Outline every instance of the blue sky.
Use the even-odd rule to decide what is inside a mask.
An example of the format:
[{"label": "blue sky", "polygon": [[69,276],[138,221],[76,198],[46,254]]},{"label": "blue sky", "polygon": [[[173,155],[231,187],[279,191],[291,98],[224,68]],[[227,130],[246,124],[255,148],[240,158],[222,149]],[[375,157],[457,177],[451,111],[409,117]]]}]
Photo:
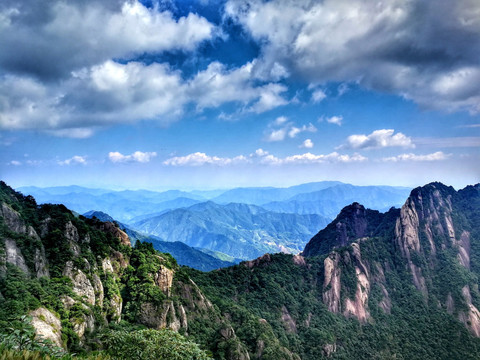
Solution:
[{"label": "blue sky", "polygon": [[239,186],[286,186],[310,181],[337,180],[361,185],[376,184],[415,186],[436,180],[458,187],[480,182],[480,3],[470,0],[425,2],[420,0],[359,1],[355,0],[296,1],[290,0],[256,1],[251,0],[133,1],[114,0],[73,2],[26,0],[21,2],[7,0],[0,3],[0,178],[15,187],[27,185],[46,186],[75,184],[94,187],[163,189],[224,188]]}]

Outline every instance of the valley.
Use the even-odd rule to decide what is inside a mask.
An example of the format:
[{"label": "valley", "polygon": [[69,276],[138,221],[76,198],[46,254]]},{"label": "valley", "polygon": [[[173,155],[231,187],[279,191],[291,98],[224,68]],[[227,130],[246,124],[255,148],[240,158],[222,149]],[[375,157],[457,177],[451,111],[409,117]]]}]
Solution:
[{"label": "valley", "polygon": [[[3,324],[23,314],[31,314],[35,331],[40,331],[62,349],[89,354],[100,333],[119,335],[117,326],[130,329],[169,329],[184,336],[175,341],[190,341],[215,359],[476,359],[480,354],[480,294],[478,290],[480,269],[480,184],[457,191],[438,182],[414,189],[401,207],[384,212],[369,209],[357,202],[344,207],[331,223],[313,235],[299,255],[267,253],[255,259],[209,272],[179,266],[173,256],[158,252],[136,232],[129,235],[106,215],[90,213],[91,218],[75,215],[62,205],[37,205],[33,197],[21,195],[2,183],[0,220],[3,255],[0,266],[0,320]],[[50,333],[38,325],[47,318],[58,319],[58,324]],[[114,352],[105,341],[103,346],[105,354]],[[57,320],[48,320],[51,327]]]}]

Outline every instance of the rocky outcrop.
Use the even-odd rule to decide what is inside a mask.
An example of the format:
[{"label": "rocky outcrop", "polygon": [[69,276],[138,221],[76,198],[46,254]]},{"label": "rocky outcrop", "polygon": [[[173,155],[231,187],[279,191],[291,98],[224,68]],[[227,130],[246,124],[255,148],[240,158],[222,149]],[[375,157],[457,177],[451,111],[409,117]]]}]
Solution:
[{"label": "rocky outcrop", "polygon": [[[370,275],[367,267],[362,260],[359,243],[352,243],[349,249],[341,254],[337,252],[332,252],[324,261],[323,303],[327,306],[328,310],[334,313],[343,313],[344,316],[357,318],[361,322],[365,322],[370,316],[368,309],[368,301],[370,289]],[[349,290],[342,287],[342,268],[341,263],[354,268],[356,284],[354,297],[342,296],[342,291],[344,295]]]},{"label": "rocky outcrop", "polygon": [[122,308],[123,304],[123,300],[121,296],[116,294],[115,294],[110,298],[109,305],[110,303],[111,313],[111,320],[118,323],[121,319]]},{"label": "rocky outcrop", "polygon": [[281,312],[281,319],[287,331],[291,333],[297,333],[297,328],[295,320],[292,318],[288,310],[285,306],[282,306]]},{"label": "rocky outcrop", "polygon": [[20,268],[24,272],[27,274],[30,274],[30,272],[21,251],[14,240],[6,238],[5,241],[5,261]]},{"label": "rocky outcrop", "polygon": [[[415,286],[419,290],[426,296],[428,292],[425,282],[425,279],[422,273],[422,269],[413,263],[412,258],[412,252],[419,254],[421,251],[421,246],[419,238],[419,218],[415,204],[422,201],[422,197],[419,192],[416,202],[411,196],[402,207],[400,212],[400,216],[397,220],[395,228],[395,235],[396,241],[403,257],[406,258],[409,269],[410,268]],[[435,248],[432,240],[431,241],[433,252]]]},{"label": "rocky outcrop", "polygon": [[[172,330],[177,331],[182,327],[182,324],[186,324],[186,318],[182,322],[178,316],[177,318],[176,308],[173,301],[168,300],[164,301],[162,305],[156,305],[148,302],[140,304],[140,310],[138,316],[138,321],[143,324],[149,327],[157,329],[168,328]],[[184,310],[182,314],[185,314]]]},{"label": "rocky outcrop", "polygon": [[75,268],[72,261],[68,261],[66,264],[63,275],[68,277],[72,280],[73,288],[74,293],[84,298],[85,301],[93,306],[95,303],[95,290],[87,276],[80,270]]},{"label": "rocky outcrop", "polygon": [[34,328],[38,338],[51,340],[53,344],[59,347],[63,347],[62,338],[62,327],[60,319],[46,308],[41,307],[29,313],[32,318],[32,322],[31,323]]},{"label": "rocky outcrop", "polygon": [[21,234],[25,234],[27,232],[27,228],[19,213],[13,209],[7,204],[2,202],[0,205],[0,216],[2,216],[7,227],[10,231]]},{"label": "rocky outcrop", "polygon": [[160,269],[154,274],[154,279],[156,286],[160,288],[167,296],[170,296],[174,273],[173,270],[169,269],[162,265],[160,265]]},{"label": "rocky outcrop", "polygon": [[459,320],[465,324],[465,325],[474,336],[480,337],[480,312],[472,303],[471,295],[470,291],[470,287],[468,285],[462,288],[462,295],[465,301],[468,308],[468,312],[463,312],[463,311],[459,313]]},{"label": "rocky outcrop", "polygon": [[131,246],[130,238],[129,237],[126,233],[116,226],[116,224],[112,222],[103,222],[98,225],[99,229],[108,233],[112,234],[115,238],[119,239],[122,244],[126,246]]},{"label": "rocky outcrop", "polygon": [[341,285],[340,281],[341,271],[338,265],[340,259],[340,255],[338,253],[334,252],[327,257],[324,261],[323,303],[327,306],[328,310],[334,313],[339,313],[341,309],[341,301],[340,297]]},{"label": "rocky outcrop", "polygon": [[69,244],[70,249],[75,256],[79,256],[81,252],[81,249],[79,245],[79,236],[77,228],[73,225],[71,221],[68,221],[65,226],[65,230],[64,233],[65,237]]},{"label": "rocky outcrop", "polygon": [[347,298],[345,301],[344,309],[344,315],[348,317],[351,316],[355,317],[361,322],[365,322],[370,316],[367,308],[368,306],[368,297],[370,289],[369,273],[361,258],[360,245],[354,242],[351,246],[353,251],[351,252],[354,264],[355,264],[355,273],[357,281],[357,285],[354,299]]},{"label": "rocky outcrop", "polygon": [[41,247],[36,249],[35,252],[34,260],[34,264],[36,275],[37,277],[41,277],[45,276],[48,277],[50,276],[44,248],[42,244]]}]

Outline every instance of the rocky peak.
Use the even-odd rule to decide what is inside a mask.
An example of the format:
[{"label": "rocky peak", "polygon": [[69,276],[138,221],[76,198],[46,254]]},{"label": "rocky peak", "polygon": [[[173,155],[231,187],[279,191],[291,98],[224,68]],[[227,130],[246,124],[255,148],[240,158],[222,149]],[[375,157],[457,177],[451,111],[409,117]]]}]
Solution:
[{"label": "rocky peak", "polygon": [[122,230],[113,222],[101,222],[96,226],[101,230],[107,232],[111,234],[118,239],[119,239],[122,244],[123,245],[130,246],[131,248],[131,244],[129,236]]},{"label": "rocky peak", "polygon": [[386,215],[377,211],[368,209],[355,201],[351,205],[344,207],[340,213],[333,222],[314,236],[306,246],[302,255],[308,257],[324,254],[328,254],[331,250],[348,245],[357,239],[372,236],[377,228]]}]

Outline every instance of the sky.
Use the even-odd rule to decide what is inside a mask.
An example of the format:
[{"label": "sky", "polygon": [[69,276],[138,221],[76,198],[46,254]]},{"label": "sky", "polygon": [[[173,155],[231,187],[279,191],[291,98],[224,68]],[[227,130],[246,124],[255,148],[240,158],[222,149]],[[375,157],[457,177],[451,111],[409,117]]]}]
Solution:
[{"label": "sky", "polygon": [[180,1],[94,0],[1,0],[0,5],[0,178],[13,187],[73,185],[119,189],[208,189],[244,186],[285,186],[323,180],[337,180],[359,185],[419,186],[436,180],[458,188],[480,182],[480,2],[476,0],[386,0],[380,1],[348,0],[184,0]]}]

